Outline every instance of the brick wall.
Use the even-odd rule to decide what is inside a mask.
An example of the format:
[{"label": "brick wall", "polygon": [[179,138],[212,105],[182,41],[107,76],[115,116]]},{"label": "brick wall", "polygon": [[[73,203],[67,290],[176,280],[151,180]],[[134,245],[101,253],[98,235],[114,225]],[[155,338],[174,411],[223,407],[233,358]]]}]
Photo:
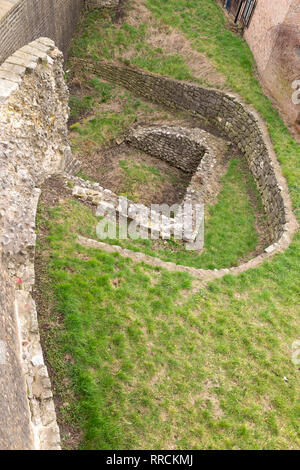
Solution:
[{"label": "brick wall", "polygon": [[300,106],[292,103],[292,81],[300,79],[300,57],[299,53],[300,45],[300,0],[258,0],[256,9],[248,29],[246,29],[244,35],[254,55],[262,82],[276,100],[283,112],[283,116],[289,124],[294,124],[300,113]]},{"label": "brick wall", "polygon": [[256,8],[249,26],[245,31],[244,36],[254,54],[258,68],[261,72],[265,69],[273,49],[276,39],[276,28],[279,24],[283,23],[285,19],[291,4],[291,0],[258,0]]},{"label": "brick wall", "polygon": [[88,0],[88,5],[92,7],[107,8],[116,8],[119,6],[120,2],[120,0]]}]

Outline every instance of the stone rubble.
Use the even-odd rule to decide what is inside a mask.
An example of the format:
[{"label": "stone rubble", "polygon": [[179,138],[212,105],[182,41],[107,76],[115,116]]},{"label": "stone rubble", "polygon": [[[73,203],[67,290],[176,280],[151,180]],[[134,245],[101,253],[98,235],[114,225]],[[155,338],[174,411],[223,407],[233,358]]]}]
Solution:
[{"label": "stone rubble", "polygon": [[71,182],[75,185],[72,190],[72,196],[91,203],[97,207],[96,215],[100,217],[105,216],[109,218],[115,213],[122,217],[123,222],[128,220],[137,222],[141,234],[146,234],[151,233],[152,237],[166,239],[171,235],[182,234],[182,240],[187,243],[194,243],[198,235],[198,231],[195,227],[195,217],[191,222],[191,227],[184,226],[181,212],[186,204],[193,214],[196,213],[194,208],[196,204],[201,204],[199,197],[195,203],[195,196],[196,192],[193,190],[188,190],[184,201],[176,207],[177,211],[173,218],[153,209],[151,210],[142,204],[136,204],[132,202],[124,196],[120,197],[114,193],[107,189],[102,188],[99,184],[90,182],[77,177],[68,177],[66,183],[67,185]]}]

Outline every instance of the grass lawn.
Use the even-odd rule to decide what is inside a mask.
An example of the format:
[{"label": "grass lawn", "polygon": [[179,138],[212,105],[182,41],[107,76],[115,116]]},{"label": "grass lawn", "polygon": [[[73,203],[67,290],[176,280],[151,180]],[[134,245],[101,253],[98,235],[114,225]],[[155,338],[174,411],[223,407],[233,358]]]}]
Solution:
[{"label": "grass lawn", "polygon": [[[76,243],[77,233],[93,237],[95,221],[90,209],[65,197],[52,208],[45,195],[39,206],[38,223],[39,235],[36,260],[38,308],[42,339],[47,360],[52,376],[63,440],[65,448],[113,449],[300,449],[300,369],[291,361],[292,343],[300,338],[299,299],[300,238],[298,233],[287,252],[275,256],[261,266],[236,277],[227,276],[200,289],[193,287],[193,280],[187,274],[167,272],[96,250],[84,248]],[[258,110],[267,123],[274,147],[289,185],[295,211],[299,215],[299,176],[300,146],[294,141],[271,103],[263,94],[255,77],[253,58],[246,43],[227,29],[221,10],[213,0],[144,0],[148,7],[159,20],[183,33],[196,50],[206,54],[227,79],[227,86],[239,93]],[[247,200],[238,197],[242,182],[237,162],[233,161],[223,183],[222,211],[227,210],[230,220],[218,220],[218,204],[209,215],[219,225],[230,223],[236,212],[226,208],[226,189],[235,187],[236,206],[248,218],[244,226],[243,249],[235,248],[236,226],[232,224],[232,241],[225,244],[220,230],[211,232],[211,246],[216,248],[217,256],[203,256],[202,263],[231,263],[256,244],[250,232],[253,225],[253,209]],[[95,36],[92,54],[99,41],[105,44],[105,38]],[[161,73],[172,75],[173,66]],[[143,27],[138,40],[143,43]]]},{"label": "grass lawn", "polygon": [[298,288],[293,277],[298,265],[291,249],[288,256],[279,256],[273,262],[235,278],[229,276],[202,289],[192,290],[192,278],[182,273],[171,273],[97,250],[84,248],[76,243],[76,234],[94,237],[95,219],[90,210],[77,201],[68,198],[50,210],[41,203],[39,211],[39,231],[47,236],[40,236],[37,255],[37,287],[43,297],[39,318],[44,347],[53,376],[63,440],[67,448],[74,445],[74,437],[70,440],[69,432],[81,430],[75,446],[87,449],[208,449],[299,448],[299,371],[291,361],[291,344],[299,334],[299,322],[296,315]]}]

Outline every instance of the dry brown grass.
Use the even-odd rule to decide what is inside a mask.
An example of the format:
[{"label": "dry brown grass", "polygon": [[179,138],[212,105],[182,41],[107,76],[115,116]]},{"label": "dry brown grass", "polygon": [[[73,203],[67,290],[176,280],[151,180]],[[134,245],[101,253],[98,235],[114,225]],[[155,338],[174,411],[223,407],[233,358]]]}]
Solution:
[{"label": "dry brown grass", "polygon": [[[130,9],[125,20],[131,25],[137,27],[141,24],[147,24],[147,42],[152,46],[156,48],[161,48],[165,54],[176,54],[180,55],[191,69],[195,77],[203,80],[215,86],[223,87],[225,83],[225,77],[217,71],[215,67],[206,56],[193,49],[188,39],[178,31],[155,20],[150,12],[146,7],[143,0],[133,1]],[[136,50],[126,52],[126,58],[130,59],[131,55],[136,54]]]}]

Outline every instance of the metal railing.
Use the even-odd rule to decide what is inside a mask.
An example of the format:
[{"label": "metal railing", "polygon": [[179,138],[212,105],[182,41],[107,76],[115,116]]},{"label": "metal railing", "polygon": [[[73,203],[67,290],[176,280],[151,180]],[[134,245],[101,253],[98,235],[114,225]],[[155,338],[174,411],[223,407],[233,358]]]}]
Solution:
[{"label": "metal railing", "polygon": [[245,25],[243,26],[248,27],[250,23],[257,4],[257,0],[246,0],[246,2],[243,10],[241,16],[241,22]]},{"label": "metal railing", "polygon": [[248,27],[250,23],[257,4],[257,0],[225,0],[223,4],[228,11],[230,13],[235,16],[235,24],[239,21],[245,26],[243,27]]}]

